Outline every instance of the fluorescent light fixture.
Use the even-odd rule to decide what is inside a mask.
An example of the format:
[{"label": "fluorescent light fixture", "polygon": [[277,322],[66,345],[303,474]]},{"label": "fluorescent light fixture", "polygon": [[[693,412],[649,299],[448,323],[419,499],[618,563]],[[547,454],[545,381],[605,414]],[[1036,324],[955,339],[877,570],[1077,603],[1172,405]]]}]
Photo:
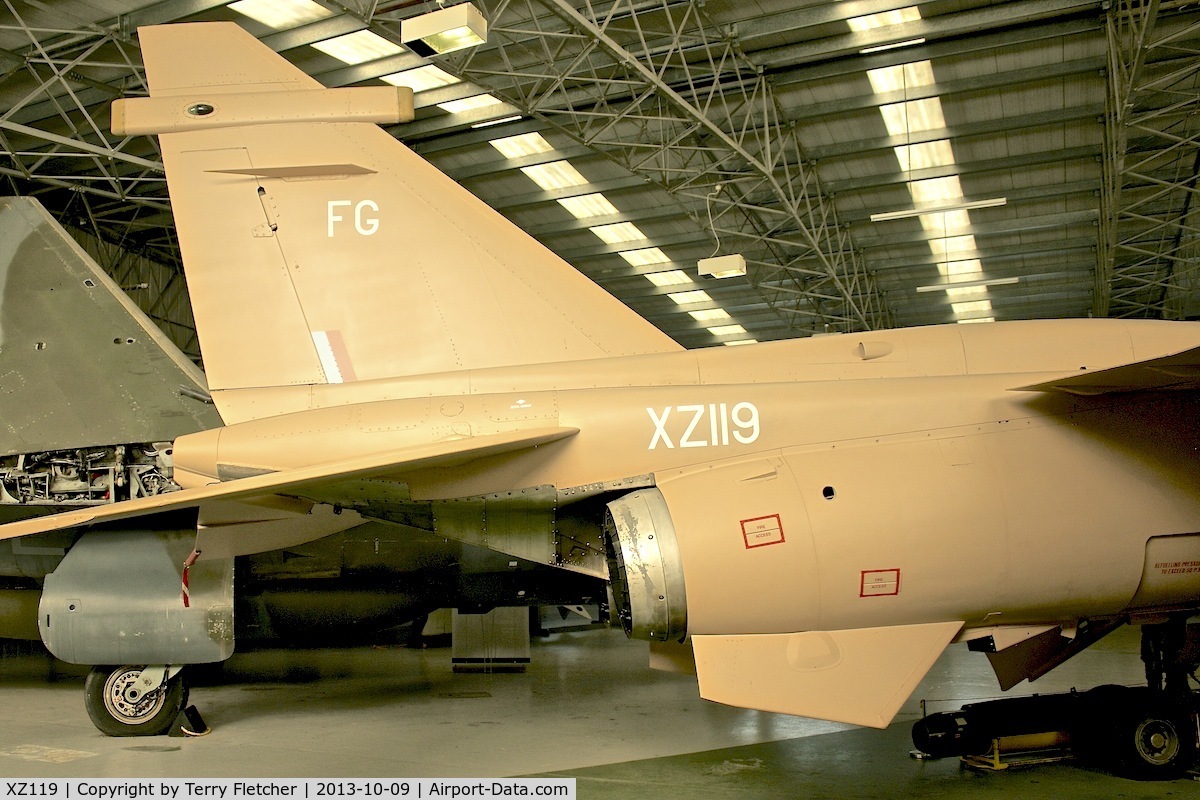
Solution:
[{"label": "fluorescent light fixture", "polygon": [[589,182],[570,163],[564,160],[544,164],[522,167],[521,171],[537,184],[543,191],[550,191],[583,185]]},{"label": "fluorescent light fixture", "polygon": [[689,315],[698,322],[712,322],[732,319],[728,312],[723,309],[712,309],[689,311]]},{"label": "fluorescent light fixture", "polygon": [[449,113],[460,113],[490,106],[502,104],[502,101],[489,94],[481,94],[461,99],[437,104],[437,107]]},{"label": "fluorescent light fixture", "polygon": [[732,254],[724,256],[713,257],[699,260],[698,265],[698,274],[702,276],[711,276],[715,278],[724,278],[746,275],[746,266],[744,257],[740,254]]},{"label": "fluorescent light fixture", "polygon": [[707,330],[715,336],[722,336],[746,333],[746,329],[741,324],[728,324],[730,325],[708,327]]},{"label": "fluorescent light fixture", "polygon": [[382,77],[381,80],[396,86],[409,87],[414,93],[452,84],[459,83],[459,79],[432,65],[428,65],[391,74]]},{"label": "fluorescent light fixture", "polygon": [[1007,278],[984,279],[969,281],[954,281],[943,283],[920,286],[916,288],[916,292],[925,292],[944,291],[956,289],[981,288],[1004,285],[1012,285],[1020,282],[1020,277],[1005,277]]},{"label": "fluorescent light fixture", "polygon": [[[657,287],[662,287],[680,285],[691,283],[691,279],[686,273],[681,270],[671,270],[645,274],[644,277]],[[699,312],[691,312],[694,314]]]},{"label": "fluorescent light fixture", "polygon": [[487,21],[473,3],[462,3],[405,20],[401,24],[401,37],[403,42],[417,54],[427,57],[450,52],[484,43],[487,38]]},{"label": "fluorescent light fixture", "polygon": [[356,32],[313,43],[311,46],[347,64],[354,65],[375,60],[402,52],[402,47],[368,30],[361,30]]},{"label": "fluorescent light fixture", "polygon": [[673,302],[679,305],[684,305],[705,302],[712,302],[712,298],[703,289],[683,292],[671,293],[667,295]]},{"label": "fluorescent light fixture", "polygon": [[644,266],[649,266],[655,264],[667,263],[672,260],[660,249],[655,247],[632,250],[626,250],[618,253],[626,262],[635,267]]},{"label": "fluorescent light fixture", "polygon": [[532,132],[491,140],[489,144],[507,158],[514,159],[537,154],[549,152],[554,148],[540,133]]},{"label": "fluorescent light fixture", "polygon": [[276,30],[285,30],[331,16],[334,12],[310,0],[239,0],[228,5],[229,9],[253,19]]},{"label": "fluorescent light fixture", "polygon": [[521,115],[512,115],[496,119],[472,124],[471,128],[476,129],[517,121],[521,119]]},{"label": "fluorescent light fixture", "polygon": [[606,216],[618,213],[618,209],[600,193],[594,193],[575,197],[558,199],[557,202],[577,219],[584,219],[594,217]]},{"label": "fluorescent light fixture", "polygon": [[747,345],[757,343],[758,340],[752,338],[739,340],[729,341],[722,342],[724,346],[736,346]]},{"label": "fluorescent light fixture", "polygon": [[1004,197],[973,201],[967,201],[942,205],[931,205],[896,211],[872,214],[870,218],[872,222],[888,221],[933,214],[980,209],[1005,205],[1008,200]]},{"label": "fluorescent light fixture", "polygon": [[919,45],[925,43],[926,39],[922,37],[912,39],[864,48],[859,51],[860,54],[868,54],[906,47]]},{"label": "fluorescent light fixture", "polygon": [[591,232],[607,244],[617,244],[638,241],[646,239],[645,235],[632,223],[625,222],[599,226],[590,227]]}]

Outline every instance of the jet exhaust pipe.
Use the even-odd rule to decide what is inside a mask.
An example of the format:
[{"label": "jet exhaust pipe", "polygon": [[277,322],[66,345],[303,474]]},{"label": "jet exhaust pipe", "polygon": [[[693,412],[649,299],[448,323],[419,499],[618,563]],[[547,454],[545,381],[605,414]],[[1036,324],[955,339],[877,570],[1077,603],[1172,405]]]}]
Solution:
[{"label": "jet exhaust pipe", "polygon": [[663,642],[684,640],[687,629],[686,595],[683,570],[674,526],[664,498],[658,488],[648,488],[625,495],[609,504],[605,522],[605,536],[609,573],[613,591],[614,611],[627,635],[632,638]]}]

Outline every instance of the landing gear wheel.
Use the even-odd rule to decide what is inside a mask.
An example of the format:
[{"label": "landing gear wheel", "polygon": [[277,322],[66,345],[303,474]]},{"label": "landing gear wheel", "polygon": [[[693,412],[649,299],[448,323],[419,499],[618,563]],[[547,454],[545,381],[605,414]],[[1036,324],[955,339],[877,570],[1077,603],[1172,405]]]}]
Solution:
[{"label": "landing gear wheel", "polygon": [[1127,714],[1118,722],[1115,745],[1117,760],[1121,764],[1123,773],[1131,777],[1142,779],[1161,780],[1179,777],[1192,763],[1196,749],[1195,733],[1187,714],[1173,712],[1152,706]]},{"label": "landing gear wheel", "polygon": [[94,667],[85,680],[85,703],[88,714],[96,728],[106,735],[117,737],[159,735],[167,732],[186,702],[188,693],[181,673],[170,679],[156,689],[144,694],[140,693],[136,684],[142,673],[143,665],[127,665],[115,667]]}]

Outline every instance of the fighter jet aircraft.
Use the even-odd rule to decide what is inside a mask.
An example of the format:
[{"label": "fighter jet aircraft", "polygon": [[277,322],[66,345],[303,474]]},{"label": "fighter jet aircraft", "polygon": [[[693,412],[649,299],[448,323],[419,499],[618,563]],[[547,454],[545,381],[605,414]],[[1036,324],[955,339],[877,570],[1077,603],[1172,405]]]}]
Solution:
[{"label": "fighter jet aircraft", "polygon": [[[1165,623],[1180,636],[1147,636],[1162,680],[1177,687],[1188,664],[1177,644],[1200,603],[1199,327],[1181,322],[1080,320],[929,327],[685,351],[376,126],[404,118],[407,95],[389,87],[325,89],[233,24],[212,23],[144,28],[140,32],[151,96],[119,101],[112,116],[118,133],[159,135],[211,393],[225,425],[174,440],[174,467],[181,491],[9,524],[0,538],[91,525],[46,582],[38,619],[43,640],[58,657],[77,663],[139,665],[145,698],[163,697],[183,664],[222,660],[232,651],[231,558],[322,537],[354,521],[426,517],[436,535],[611,579],[621,624],[667,660],[693,660],[702,696],[722,703],[883,727],[939,655],[953,641],[988,652],[1004,687],[1038,676],[1122,623]],[[1132,742],[1161,759],[1163,730],[1174,731],[1175,752],[1188,751],[1186,681],[1147,741]],[[145,529],[144,517],[183,510],[199,516],[194,535],[163,537]],[[163,704],[147,703],[138,729],[154,730]],[[98,679],[90,687],[98,696],[121,689]]]}]

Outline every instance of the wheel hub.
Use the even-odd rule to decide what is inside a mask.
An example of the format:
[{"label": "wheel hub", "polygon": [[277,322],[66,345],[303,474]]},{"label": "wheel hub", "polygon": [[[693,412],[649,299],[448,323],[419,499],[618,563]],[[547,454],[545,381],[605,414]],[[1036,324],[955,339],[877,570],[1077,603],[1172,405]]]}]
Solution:
[{"label": "wheel hub", "polygon": [[128,724],[135,724],[155,714],[163,705],[165,685],[161,685],[154,691],[144,694],[137,683],[142,674],[140,670],[115,671],[109,678],[105,686],[104,699],[106,708],[113,717]]},{"label": "wheel hub", "polygon": [[1148,763],[1158,765],[1170,764],[1177,755],[1180,747],[1180,741],[1173,726],[1167,720],[1153,719],[1147,719],[1140,724],[1136,732],[1136,744],[1140,755]]}]

